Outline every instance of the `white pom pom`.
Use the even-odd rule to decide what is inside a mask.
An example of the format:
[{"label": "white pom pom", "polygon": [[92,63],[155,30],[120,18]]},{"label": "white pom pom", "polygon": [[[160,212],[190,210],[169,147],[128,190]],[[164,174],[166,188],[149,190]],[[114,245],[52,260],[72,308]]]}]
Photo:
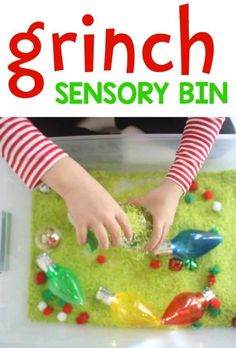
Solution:
[{"label": "white pom pom", "polygon": [[213,203],[212,207],[213,211],[218,212],[220,212],[222,209],[222,204],[220,202],[216,201],[214,202]]},{"label": "white pom pom", "polygon": [[47,308],[47,304],[43,301],[42,301],[41,302],[40,301],[38,305],[38,309],[41,313],[42,312]]},{"label": "white pom pom", "polygon": [[59,312],[57,316],[57,318],[60,322],[64,322],[67,318],[67,314],[63,312]]}]

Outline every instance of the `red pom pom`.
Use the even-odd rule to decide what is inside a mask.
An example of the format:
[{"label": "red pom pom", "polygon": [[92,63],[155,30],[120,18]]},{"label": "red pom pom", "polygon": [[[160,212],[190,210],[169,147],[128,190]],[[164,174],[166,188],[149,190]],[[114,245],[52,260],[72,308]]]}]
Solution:
[{"label": "red pom pom", "polygon": [[192,183],[190,187],[190,191],[194,191],[198,190],[198,185],[197,181],[193,180],[195,181],[192,181]]},{"label": "red pom pom", "polygon": [[89,318],[89,314],[86,312],[82,312],[76,319],[77,324],[84,324],[88,322]]},{"label": "red pom pom", "polygon": [[216,279],[214,275],[209,275],[208,278],[208,284],[210,285],[214,285],[216,283]]},{"label": "red pom pom", "polygon": [[218,308],[217,309],[221,307],[221,302],[218,298],[214,298],[210,301],[210,305],[214,308]]},{"label": "red pom pom", "polygon": [[49,306],[45,308],[42,313],[43,313],[44,316],[48,316],[53,312],[53,308]]},{"label": "red pom pom", "polygon": [[63,307],[62,311],[67,314],[71,313],[73,309],[72,305],[70,304],[65,304]]},{"label": "red pom pom", "polygon": [[161,266],[161,264],[159,260],[151,260],[149,266],[152,268],[160,268]]},{"label": "red pom pom", "polygon": [[213,197],[213,192],[209,190],[208,190],[204,192],[203,197],[205,200],[211,200]]},{"label": "red pom pom", "polygon": [[98,255],[96,259],[96,262],[100,264],[102,264],[106,262],[106,257],[103,255]]},{"label": "red pom pom", "polygon": [[42,271],[39,272],[38,271],[35,277],[35,282],[37,285],[44,284],[46,281],[46,274]]},{"label": "red pom pom", "polygon": [[169,269],[172,271],[180,271],[182,269],[183,265],[183,261],[182,261],[178,259],[173,258],[169,260]]}]

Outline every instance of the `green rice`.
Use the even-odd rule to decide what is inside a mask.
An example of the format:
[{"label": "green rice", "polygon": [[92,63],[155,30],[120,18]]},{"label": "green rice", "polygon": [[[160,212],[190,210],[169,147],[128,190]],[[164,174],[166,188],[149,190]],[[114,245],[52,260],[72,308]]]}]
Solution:
[{"label": "green rice", "polygon": [[[105,252],[98,249],[91,253],[77,244],[74,228],[68,220],[66,207],[64,202],[54,191],[47,194],[36,190],[33,194],[32,221],[31,264],[29,282],[28,307],[29,318],[33,321],[50,322],[57,322],[56,315],[61,309],[56,298],[48,303],[54,308],[54,312],[48,317],[43,316],[36,306],[42,299],[42,292],[47,289],[46,285],[36,285],[34,281],[35,275],[38,269],[35,262],[36,256],[42,252],[37,249],[34,240],[37,232],[43,230],[48,226],[56,227],[61,233],[61,242],[50,254],[53,261],[71,269],[77,274],[81,282],[85,298],[85,305],[81,307],[73,307],[73,312],[68,315],[67,323],[73,323],[80,312],[87,311],[90,316],[89,323],[97,326],[123,326],[109,308],[95,299],[95,294],[100,285],[114,292],[133,291],[153,305],[158,315],[162,316],[171,299],[182,291],[200,292],[206,287],[209,269],[217,264],[222,271],[216,276],[216,284],[212,287],[215,292],[222,302],[222,314],[215,318],[206,313],[201,321],[203,327],[224,327],[231,326],[232,318],[236,316],[236,273],[234,263],[236,259],[236,234],[234,230],[236,225],[236,171],[225,171],[216,173],[203,173],[198,176],[199,189],[194,193],[195,201],[191,204],[187,204],[183,198],[177,211],[174,223],[168,236],[169,240],[184,229],[200,229],[208,231],[214,228],[218,228],[224,239],[223,243],[206,255],[198,259],[198,268],[195,272],[184,269],[179,272],[173,272],[168,269],[169,256],[161,257],[161,268],[157,269],[150,268],[149,262],[156,257],[151,254],[144,253],[142,249],[133,250],[122,247],[112,247]],[[107,189],[120,204],[125,204],[127,200],[155,188],[165,176],[161,173],[144,172],[128,173],[117,173],[98,171],[91,174]],[[144,246],[151,233],[151,219],[147,213],[130,206],[125,208],[133,228],[135,235],[133,246]],[[201,197],[205,189],[211,189],[214,193],[214,200],[222,202],[223,208],[220,213],[216,213],[211,208],[213,201],[206,201]],[[99,255],[105,255],[108,261],[103,264],[98,264],[95,259]]]}]

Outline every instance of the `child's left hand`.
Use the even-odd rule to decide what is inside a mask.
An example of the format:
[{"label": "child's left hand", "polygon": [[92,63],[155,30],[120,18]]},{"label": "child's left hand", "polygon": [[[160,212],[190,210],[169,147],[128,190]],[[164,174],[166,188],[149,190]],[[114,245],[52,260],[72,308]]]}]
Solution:
[{"label": "child's left hand", "polygon": [[168,179],[165,179],[158,188],[154,189],[147,193],[143,195],[130,200],[128,203],[141,207],[145,208],[151,213],[153,221],[153,228],[152,235],[149,242],[145,247],[145,251],[152,251],[156,247],[162,242],[163,242],[169,231],[174,219],[175,214],[178,204],[180,198],[183,194],[183,191],[180,186],[173,181]]}]

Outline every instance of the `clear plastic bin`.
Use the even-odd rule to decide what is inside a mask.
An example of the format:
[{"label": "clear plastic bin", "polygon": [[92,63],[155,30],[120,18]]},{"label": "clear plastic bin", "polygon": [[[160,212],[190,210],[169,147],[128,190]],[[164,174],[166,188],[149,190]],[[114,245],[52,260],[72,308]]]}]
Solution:
[{"label": "clear plastic bin", "polygon": [[[176,330],[168,331],[140,329],[121,329],[90,327],[92,326],[81,327],[77,325],[55,324],[46,325],[30,322],[27,318],[27,295],[29,264],[30,225],[31,213],[31,193],[24,186],[3,160],[0,160],[0,210],[12,213],[9,261],[9,269],[0,273],[0,347],[8,348],[46,347],[63,347],[100,348],[113,347],[160,348],[164,347],[201,348],[235,347],[236,330],[232,328],[226,329]],[[118,171],[149,170],[166,171],[173,160],[180,138],[176,135],[151,135],[119,136],[92,136],[61,138],[54,139],[64,150],[81,163],[88,169],[102,169]],[[236,136],[218,136],[212,151],[202,170],[216,171],[231,169],[236,169]]]}]

